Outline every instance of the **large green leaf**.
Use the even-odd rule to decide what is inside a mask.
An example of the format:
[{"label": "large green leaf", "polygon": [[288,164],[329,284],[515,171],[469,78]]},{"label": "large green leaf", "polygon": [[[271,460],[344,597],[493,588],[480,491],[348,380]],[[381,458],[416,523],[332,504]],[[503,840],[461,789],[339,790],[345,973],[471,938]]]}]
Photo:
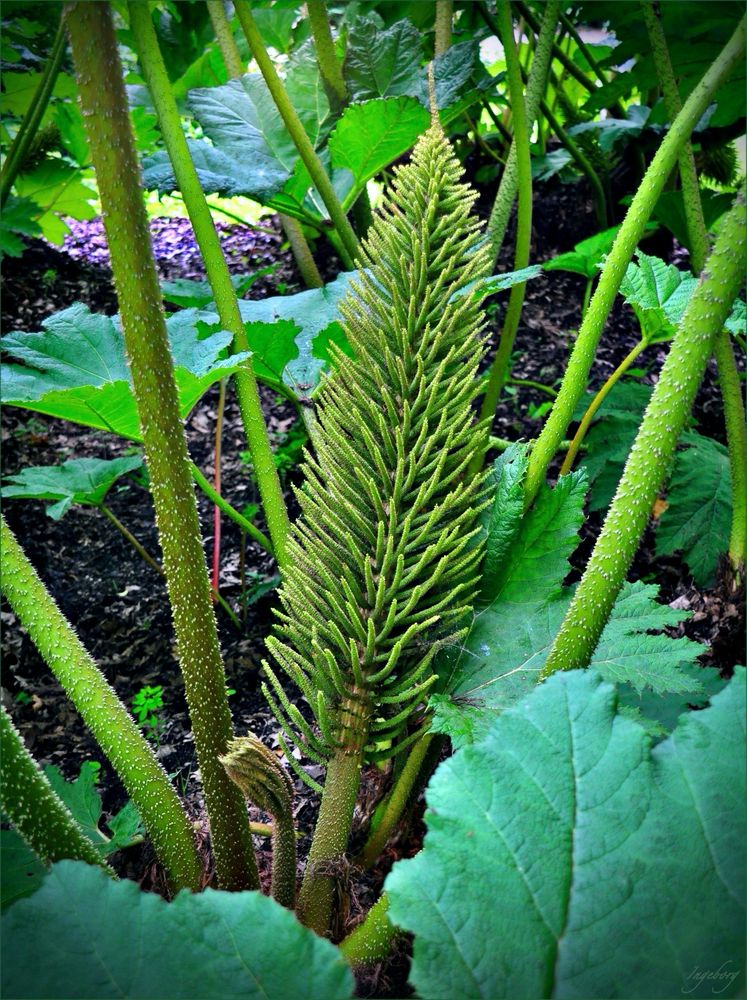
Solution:
[{"label": "large green leaf", "polygon": [[[209,281],[180,278],[161,282],[161,291],[165,301],[177,305],[182,308],[201,308],[213,302],[214,294]],[[241,298],[252,285],[260,278],[272,272],[274,267],[270,266],[249,274],[231,275],[231,282],[235,290],[237,297]]]},{"label": "large green leaf", "polygon": [[[652,217],[663,224],[675,237],[681,245],[690,248],[690,243],[682,194],[681,190],[668,190],[661,194],[654,210]],[[700,197],[706,226],[709,231],[731,206],[733,202],[733,195],[726,192],[715,192],[708,189],[700,189]]]},{"label": "large green leaf", "polygon": [[745,721],[745,671],[739,667],[734,680],[704,711],[684,715],[672,736],[652,749],[644,728],[616,712],[616,691],[591,670],[556,674],[494,723],[487,738],[442,763],[428,787],[425,848],[413,859],[396,863],[386,882],[391,920],[415,935],[410,981],[420,996],[429,998],[652,997],[739,995],[744,986],[745,892],[744,869]]},{"label": "large green leaf", "polygon": [[38,207],[37,222],[44,236],[51,242],[61,244],[69,229],[62,219],[69,216],[81,220],[91,219],[98,213],[92,202],[97,198],[96,191],[86,185],[80,170],[59,159],[46,159],[31,172],[18,175],[15,184],[15,191],[20,198],[33,200]]},{"label": "large green leaf", "polygon": [[639,321],[643,337],[651,343],[667,340],[673,336],[684,312],[691,295],[697,286],[698,279],[661,260],[638,251],[636,255],[638,262],[629,264],[620,286],[620,292],[627,303],[631,305]]},{"label": "large green leaf", "polygon": [[[84,305],[76,304],[43,320],[43,331],[34,333],[18,332],[9,334],[0,341],[2,349],[22,364],[3,364],[0,386],[3,404],[18,406],[112,432],[133,440],[141,440],[138,416],[125,355],[123,338],[116,319],[93,313]],[[174,363],[181,416],[185,417],[210,385],[237,370],[249,360],[250,354],[240,353],[227,358],[221,357],[232,338],[227,331],[208,332],[206,337],[200,325],[200,314],[193,310],[184,310],[166,319]]]},{"label": "large green leaf", "polygon": [[224,892],[207,889],[199,895],[183,891],[169,904],[153,893],[143,893],[132,880],[112,881],[98,869],[79,862],[55,863],[39,891],[9,907],[2,921],[3,956],[3,994],[8,997],[109,998],[191,1000],[344,1000],[352,995],[353,976],[335,947],[298,923],[292,913],[259,892]]},{"label": "large green leaf", "polygon": [[713,584],[720,556],[728,550],[732,513],[731,473],[728,451],[723,445],[700,434],[689,432],[683,435],[682,442],[688,446],[677,453],[667,497],[667,507],[660,517],[656,537],[656,553],[664,556],[679,550],[698,585],[706,588]]},{"label": "large green leaf", "polygon": [[57,521],[75,504],[98,506],[103,502],[108,492],[117,480],[143,465],[142,456],[135,455],[108,460],[92,458],[72,459],[55,466],[35,466],[24,469],[19,473],[6,477],[0,493],[3,498],[28,498],[56,501],[46,508],[47,515]]},{"label": "large green leaf", "polygon": [[78,777],[72,782],[67,781],[55,765],[44,766],[44,773],[53,789],[61,799],[83,831],[104,857],[142,840],[145,832],[137,810],[130,801],[107,822],[109,836],[102,831],[102,799],[96,788],[101,765],[95,761],[83,761]]},{"label": "large green leaf", "polygon": [[420,33],[408,19],[400,20],[388,28],[381,28],[379,18],[370,15],[357,18],[350,28],[344,65],[344,75],[351,100],[363,101],[373,98],[409,95],[417,85],[421,74],[422,42]]},{"label": "large green leaf", "polygon": [[33,236],[41,235],[41,230],[37,221],[38,207],[36,203],[29,198],[22,199],[10,196],[0,216],[0,254],[11,256],[21,256],[25,247],[20,235]]},{"label": "large green leaf", "polygon": [[300,398],[304,398],[315,388],[326,365],[326,347],[330,339],[344,344],[344,337],[340,324],[339,303],[347,291],[349,281],[355,274],[351,272],[343,272],[333,281],[318,289],[312,289],[289,296],[279,296],[261,300],[244,300],[238,303],[244,323],[274,323],[280,320],[292,321],[300,329],[294,340],[299,354],[287,364],[283,371],[283,380]]},{"label": "large green leaf", "polygon": [[353,105],[347,109],[330,136],[328,146],[332,165],[336,168],[349,170],[353,177],[354,186],[347,200],[351,203],[367,181],[413,145],[421,133],[429,126],[429,114],[418,101],[410,97],[400,97],[392,99],[381,99]]}]

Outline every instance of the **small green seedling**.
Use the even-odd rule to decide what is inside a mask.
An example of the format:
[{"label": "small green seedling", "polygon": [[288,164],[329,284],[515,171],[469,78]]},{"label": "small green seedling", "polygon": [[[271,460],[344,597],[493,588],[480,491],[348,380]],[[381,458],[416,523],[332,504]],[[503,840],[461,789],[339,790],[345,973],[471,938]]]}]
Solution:
[{"label": "small green seedling", "polygon": [[133,711],[139,724],[147,736],[159,747],[167,724],[159,714],[163,706],[163,687],[159,685],[142,687],[134,696],[132,702]]}]

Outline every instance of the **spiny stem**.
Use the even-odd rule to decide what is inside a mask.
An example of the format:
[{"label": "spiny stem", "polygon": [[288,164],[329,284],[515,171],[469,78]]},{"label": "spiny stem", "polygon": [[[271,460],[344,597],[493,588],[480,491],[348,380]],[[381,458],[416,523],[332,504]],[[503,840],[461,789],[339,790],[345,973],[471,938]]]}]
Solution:
[{"label": "spiny stem", "polygon": [[49,102],[59,71],[66,46],[66,38],[64,26],[61,22],[57,30],[51,52],[28,109],[10,148],[0,178],[0,208],[4,207],[16,178],[23,166],[24,161]]},{"label": "spiny stem", "polygon": [[[161,299],[140,183],[140,173],[109,4],[77,1],[66,8],[66,21],[72,45],[79,95],[102,205],[102,211],[147,462],[177,642],[220,882],[225,889],[258,887],[258,875],[242,797],[217,760],[232,736],[231,718],[197,510]],[[150,20],[148,5],[133,4],[131,14]],[[264,426],[252,429],[266,440]],[[253,374],[246,372],[256,392]]]},{"label": "spiny stem", "polygon": [[599,340],[628,265],[683,145],[719,87],[742,56],[745,44],[745,24],[743,20],[721,53],[692,92],[659,148],[629,208],[603,269],[571,354],[556,402],[530,455],[525,487],[525,502],[528,507],[534,499],[545,477],[546,471],[572,419],[575,408],[584,391]]},{"label": "spiny stem", "polygon": [[[544,93],[552,49],[552,41],[557,22],[560,0],[547,0],[525,96],[527,129],[530,130],[537,116],[541,98]],[[498,259],[518,188],[517,144],[514,138],[508,157],[488,223],[487,236],[491,244],[494,263]],[[478,10],[497,37],[500,33],[497,22],[483,3],[478,3]]]},{"label": "spiny stem", "polygon": [[231,78],[238,78],[246,71],[233,35],[225,10],[223,0],[206,0],[206,4],[218,45],[228,73]]},{"label": "spiny stem", "polygon": [[117,878],[113,871],[83,832],[66,806],[53,789],[48,780],[28,751],[5,708],[0,705],[0,804],[2,810],[32,850],[46,863],[67,859],[78,860],[101,867],[111,878]]},{"label": "spiny stem", "polygon": [[235,9],[253,55],[273,99],[304,164],[325,205],[341,241],[343,262],[347,268],[352,269],[359,250],[358,241],[326,172],[311,143],[265,48],[248,4],[245,0],[235,0]]},{"label": "spiny stem", "polygon": [[652,505],[668,473],[679,436],[683,430],[715,340],[726,319],[743,280],[747,251],[746,218],[744,197],[739,195],[733,208],[723,221],[714,249],[707,261],[701,282],[692,295],[675,335],[671,348],[648,406],[602,530],[541,674],[542,680],[558,669],[573,669],[587,666],[621,588],[647,522]]},{"label": "spiny stem", "polygon": [[[219,386],[219,397],[216,409],[216,424],[214,432],[214,486],[217,493],[221,494],[222,435],[226,396],[226,379],[221,379]],[[214,532],[213,545],[212,587],[215,594],[219,589],[221,539],[221,529],[220,508],[214,504],[213,513]]]},{"label": "spiny stem", "polygon": [[[508,0],[499,0],[497,7],[498,26],[507,64],[509,95],[513,118],[514,142],[512,148],[516,148],[516,164],[518,191],[518,216],[514,268],[519,271],[528,265],[531,245],[532,205],[532,190],[529,136],[529,122]],[[480,413],[480,419],[492,421],[501,392],[509,371],[511,357],[525,296],[526,281],[512,286],[498,349],[490,369],[487,386]],[[477,456],[470,472],[476,473],[484,460],[484,455]]]},{"label": "spiny stem", "polygon": [[[214,297],[221,323],[233,336],[233,350],[247,351],[249,347],[235,292],[210,211],[189,153],[179,114],[160,51],[147,4],[139,2],[129,2],[130,22],[140,64],[158,115],[159,124],[205,265],[207,275]],[[236,373],[237,396],[264,512],[278,565],[282,572],[285,563],[285,547],[289,520],[265,423],[255,376],[250,362]]]},{"label": "spiny stem", "polygon": [[340,951],[346,962],[353,967],[365,966],[382,960],[389,955],[393,942],[403,933],[392,924],[387,915],[389,903],[388,897],[385,892],[369,911],[364,919],[339,945]]},{"label": "spiny stem", "polygon": [[361,768],[361,754],[340,750],[329,760],[319,814],[298,901],[297,914],[300,921],[322,937],[329,932],[335,886],[344,874],[346,852],[360,780]]},{"label": "spiny stem", "polygon": [[346,104],[348,97],[346,85],[342,73],[341,67],[336,55],[334,42],[331,33],[328,15],[324,0],[307,0],[307,9],[313,37],[317,61],[326,91],[336,102],[339,110]]},{"label": "spiny stem", "polygon": [[218,493],[199,469],[190,459],[189,466],[191,475],[195,482],[210,500],[225,514],[237,524],[240,528],[269,553],[273,555],[273,549],[270,540],[250,521],[246,518]]},{"label": "spiny stem", "polygon": [[[743,572],[747,526],[747,432],[745,428],[745,412],[741,388],[729,332],[724,328],[717,336],[714,350],[723,402],[731,473],[732,511],[729,550],[730,563],[738,577]],[[692,145],[688,141],[679,156],[679,167],[692,270],[697,275],[704,267],[709,245]],[[673,120],[681,110],[680,95],[661,21],[651,0],[640,0],[657,72],[669,118]]]},{"label": "spiny stem", "polygon": [[451,47],[452,33],[453,7],[453,0],[436,0],[435,29],[434,54],[436,57],[444,53]]},{"label": "spiny stem", "polygon": [[289,216],[281,214],[279,216],[282,227],[291,249],[302,279],[308,288],[321,288],[324,283],[313,257],[309,245],[299,221]]},{"label": "spiny stem", "polygon": [[141,816],[160,860],[164,865],[176,889],[187,888],[197,891],[200,886],[202,867],[197,854],[192,827],[166,774],[133,720],[84,647],[48,592],[4,520],[0,517],[0,546],[2,550],[2,591],[42,657],[63,688],[120,778]]},{"label": "spiny stem", "polygon": [[557,390],[550,386],[532,380],[510,377],[506,379],[506,384],[522,386],[533,388],[553,397],[557,396]]},{"label": "spiny stem", "polygon": [[567,475],[572,469],[574,461],[594,417],[606,397],[614,386],[648,345],[647,341],[643,340],[635,345],[605,382],[596,394],[587,409],[572,440],[560,470],[560,475]]}]

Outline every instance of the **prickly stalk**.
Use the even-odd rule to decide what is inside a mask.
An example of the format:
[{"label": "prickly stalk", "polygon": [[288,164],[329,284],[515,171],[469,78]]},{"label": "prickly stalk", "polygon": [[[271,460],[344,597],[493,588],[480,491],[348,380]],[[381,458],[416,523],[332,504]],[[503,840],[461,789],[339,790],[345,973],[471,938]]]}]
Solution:
[{"label": "prickly stalk", "polygon": [[102,867],[111,877],[114,873],[82,831],[71,814],[27,750],[8,713],[0,705],[0,806],[26,842],[43,861],[49,863],[64,859],[79,860]]},{"label": "prickly stalk", "polygon": [[183,426],[180,418],[171,357],[145,210],[115,35],[108,3],[76,2],[66,8],[66,21],[72,44],[80,101],[101,199],[103,217],[142,432],[181,665],[207,807],[219,879],[225,889],[257,888],[258,878],[244,800],[217,759],[233,736],[224,675]]},{"label": "prickly stalk", "polygon": [[747,221],[744,198],[741,194],[724,221],[700,282],[685,311],[650,401],[599,538],[542,672],[543,679],[558,669],[582,668],[587,665],[596,646],[640,541],[653,503],[667,475],[679,436],[684,427],[713,346],[743,282],[747,256],[745,226]]},{"label": "prickly stalk", "polygon": [[2,551],[2,591],[41,655],[75,706],[120,778],[140,814],[160,860],[167,870],[174,888],[199,889],[201,868],[190,823],[168,778],[131,716],[86,650],[47,590],[2,517],[0,521],[0,547]]}]

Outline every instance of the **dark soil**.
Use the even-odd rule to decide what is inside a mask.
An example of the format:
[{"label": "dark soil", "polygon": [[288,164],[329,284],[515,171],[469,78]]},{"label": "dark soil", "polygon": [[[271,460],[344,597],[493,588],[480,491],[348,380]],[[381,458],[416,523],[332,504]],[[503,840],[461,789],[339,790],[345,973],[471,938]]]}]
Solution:
[{"label": "dark soil", "polygon": [[[4,513],[28,555],[95,660],[127,705],[144,685],[163,685],[165,727],[156,753],[181,790],[195,819],[204,819],[200,784],[163,581],[96,510],[75,507],[58,523],[46,516],[42,502],[5,503]],[[30,750],[40,762],[57,764],[68,778],[74,778],[85,759],[102,761],[101,787],[106,815],[123,805],[126,794],[74,710],[6,605],[2,606],[3,695]],[[6,260],[2,277],[3,330],[37,330],[46,316],[79,300],[109,314],[117,310],[101,226],[76,223],[63,251],[35,240],[19,260]],[[257,687],[265,639],[272,623],[272,591],[242,610],[242,591],[274,579],[273,563],[258,545],[250,543],[240,552],[240,534],[234,523],[223,517],[220,591],[244,621],[239,631],[219,608],[217,612],[236,732],[253,731],[270,745],[277,747],[276,726]],[[743,655],[744,607],[724,588],[704,593],[695,587],[681,559],[655,559],[652,530],[647,533],[633,568],[633,578],[654,577],[662,585],[662,599],[694,612],[678,631],[704,643],[702,661],[728,673]],[[583,279],[561,272],[550,272],[530,283],[517,340],[513,377],[557,386],[580,321]],[[69,457],[115,457],[125,452],[127,442],[63,422],[10,408],[2,413],[3,472],[8,475],[28,466],[57,463]],[[540,186],[535,197],[532,259],[540,262],[568,249],[597,229],[589,197],[582,184],[551,183]],[[235,225],[219,225],[232,272],[245,273],[277,262],[277,268],[250,288],[249,298],[299,290],[301,285],[275,221],[270,234]],[[161,277],[204,277],[187,220],[155,220],[152,227]],[[238,509],[257,501],[256,487],[239,454],[246,449],[236,403],[229,395],[223,435],[223,492]],[[512,385],[498,408],[493,432],[502,438],[526,439],[537,435],[541,420],[533,412],[550,397],[540,390]],[[148,490],[133,482],[109,493],[109,506],[151,553],[160,555]],[[348,926],[372,903],[393,860],[416,853],[424,832],[419,819],[399,844],[391,845],[371,875],[350,880]],[[631,311],[619,305],[614,310],[592,371],[591,387],[598,387],[637,341],[637,326]],[[197,406],[186,425],[191,456],[208,477],[212,476],[217,393],[216,387]],[[405,950],[360,980],[360,996],[408,996]],[[163,890],[163,882],[149,847],[140,844],[114,857],[116,869],[148,888]],[[724,429],[714,371],[710,368],[694,408],[701,431],[723,441]],[[262,404],[274,443],[280,443],[296,421],[293,408],[262,388]],[[311,830],[317,809],[316,796],[297,781],[296,822],[305,836]],[[384,776],[373,767],[365,778],[358,826],[365,822]],[[589,519],[574,565],[583,567],[599,528],[599,518]],[[207,558],[212,559],[212,505],[199,496]],[[654,382],[665,352],[655,346],[639,362]],[[494,340],[500,330],[507,297],[502,296],[491,311],[490,332]],[[269,873],[269,845],[257,839],[263,876]],[[319,252],[325,278],[336,274],[337,262]],[[511,253],[504,250],[499,270],[512,269]],[[207,858],[208,835],[204,824],[202,837]],[[254,809],[252,818],[267,819]]]}]

